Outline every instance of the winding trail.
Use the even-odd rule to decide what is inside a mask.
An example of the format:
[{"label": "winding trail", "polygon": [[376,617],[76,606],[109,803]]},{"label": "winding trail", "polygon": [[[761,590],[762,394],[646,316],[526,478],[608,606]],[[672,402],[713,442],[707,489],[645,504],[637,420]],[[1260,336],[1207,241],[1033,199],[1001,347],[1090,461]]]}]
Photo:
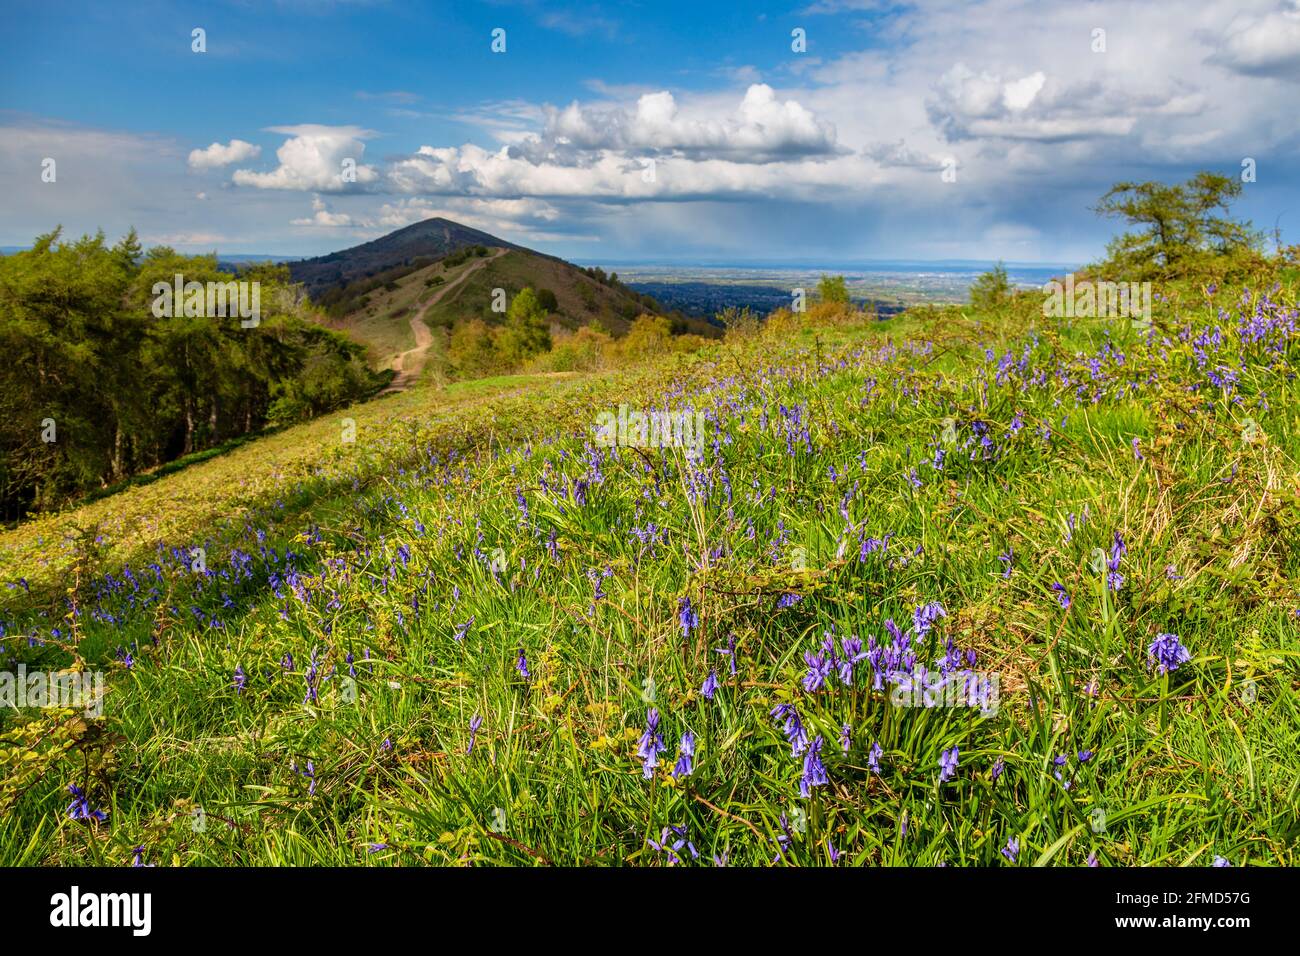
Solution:
[{"label": "winding trail", "polygon": [[506,253],[508,249],[500,249],[487,257],[475,260],[455,279],[439,289],[423,303],[415,314],[411,316],[409,323],[416,342],[416,346],[399,354],[394,358],[391,366],[398,374],[380,394],[387,394],[404,391],[417,381],[426,363],[429,349],[433,342],[433,334],[423,320],[427,310],[440,301],[444,296],[460,286],[475,272]]}]

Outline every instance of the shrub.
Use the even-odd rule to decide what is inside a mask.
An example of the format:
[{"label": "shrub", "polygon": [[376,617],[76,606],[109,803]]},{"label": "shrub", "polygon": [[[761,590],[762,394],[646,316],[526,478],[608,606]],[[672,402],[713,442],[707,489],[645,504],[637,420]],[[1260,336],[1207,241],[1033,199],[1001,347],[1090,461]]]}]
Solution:
[{"label": "shrub", "polygon": [[671,339],[671,321],[665,317],[642,314],[634,320],[627,334],[620,342],[620,352],[623,358],[635,360],[661,353],[669,348]]},{"label": "shrub", "polygon": [[970,303],[974,309],[984,311],[995,311],[1007,304],[1013,295],[1005,267],[1000,261],[994,268],[980,275],[970,287]]},{"label": "shrub", "polygon": [[466,323],[456,325],[452,331],[448,348],[448,357],[451,373],[458,378],[471,378],[487,376],[497,370],[499,359],[492,331],[484,321],[476,318]]},{"label": "shrub", "polygon": [[548,372],[591,371],[605,368],[612,360],[616,344],[610,335],[591,327],[583,326],[574,332],[562,331],[556,337],[551,350],[533,359],[527,367],[529,371]]},{"label": "shrub", "polygon": [[819,281],[817,289],[817,296],[820,301],[826,303],[839,303],[847,306],[851,301],[845,278],[841,275],[832,277],[824,274]]},{"label": "shrub", "polygon": [[717,313],[715,319],[725,327],[725,340],[732,341],[753,337],[761,330],[762,322],[760,317],[748,307],[740,308],[732,306]]}]

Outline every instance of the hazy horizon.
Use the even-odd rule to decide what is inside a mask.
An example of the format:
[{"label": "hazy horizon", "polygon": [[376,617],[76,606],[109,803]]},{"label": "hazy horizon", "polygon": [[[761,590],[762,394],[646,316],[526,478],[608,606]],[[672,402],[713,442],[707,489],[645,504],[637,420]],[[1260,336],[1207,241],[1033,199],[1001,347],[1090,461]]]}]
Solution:
[{"label": "hazy horizon", "polygon": [[[858,269],[875,266],[911,267],[940,266],[979,268],[991,268],[999,263],[1008,268],[1043,269],[1081,267],[1085,263],[1054,261],[1023,261],[999,259],[880,259],[876,258],[844,259],[795,258],[783,259],[759,258],[719,258],[703,256],[694,258],[643,257],[636,258],[583,257],[572,260],[574,264],[585,267],[596,266],[688,268],[791,268]],[[205,251],[214,253],[222,260],[249,259],[283,262],[314,258],[323,253],[277,254],[239,250],[223,251],[218,248]],[[0,254],[10,254],[30,250],[31,244],[21,245],[0,245]],[[538,247],[534,251],[549,252],[544,248]]]}]

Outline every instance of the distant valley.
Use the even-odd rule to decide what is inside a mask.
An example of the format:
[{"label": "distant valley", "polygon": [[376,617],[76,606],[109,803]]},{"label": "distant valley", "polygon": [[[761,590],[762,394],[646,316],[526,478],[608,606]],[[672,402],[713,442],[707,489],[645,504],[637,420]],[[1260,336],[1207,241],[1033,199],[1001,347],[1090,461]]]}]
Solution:
[{"label": "distant valley", "polygon": [[[856,265],[829,264],[824,267],[804,264],[779,265],[729,264],[725,263],[696,265],[595,262],[615,272],[628,287],[651,296],[664,307],[695,316],[711,316],[727,307],[748,308],[762,314],[791,305],[793,289],[813,290],[823,274],[843,274],[854,302],[873,305],[879,315],[897,314],[909,306],[924,303],[951,304],[967,301],[970,285],[993,263],[885,262]],[[1007,267],[1009,281],[1017,288],[1036,288],[1072,269],[1066,265],[1034,265],[1012,264]]]}]

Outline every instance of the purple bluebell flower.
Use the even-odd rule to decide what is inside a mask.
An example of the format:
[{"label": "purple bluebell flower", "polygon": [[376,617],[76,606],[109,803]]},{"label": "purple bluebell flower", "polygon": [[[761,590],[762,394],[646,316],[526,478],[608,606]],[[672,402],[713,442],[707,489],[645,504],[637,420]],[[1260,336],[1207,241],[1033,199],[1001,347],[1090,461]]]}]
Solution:
[{"label": "purple bluebell flower", "polygon": [[1139,462],[1143,461],[1144,457],[1139,449],[1140,440],[1138,437],[1134,437],[1131,442],[1134,459]]},{"label": "purple bluebell flower", "polygon": [[808,671],[802,682],[804,689],[810,693],[815,692],[822,687],[826,679],[830,676],[832,669],[831,662],[826,654],[807,651],[803,654]]},{"label": "purple bluebell flower", "polygon": [[808,743],[808,738],[796,708],[793,704],[786,703],[778,705],[771,710],[770,715],[773,719],[784,721],[783,732],[792,748],[792,756],[797,757],[803,753]]},{"label": "purple bluebell flower", "polygon": [[1099,867],[1099,862],[1095,851],[1092,851],[1086,861],[1086,865],[1091,868],[1095,868]]},{"label": "purple bluebell flower", "polygon": [[879,742],[873,742],[867,756],[867,763],[868,769],[878,775],[882,774],[879,762],[880,757],[883,755],[883,750]]},{"label": "purple bluebell flower", "polygon": [[1159,633],[1148,649],[1149,661],[1155,665],[1158,672],[1163,674],[1175,671],[1182,664],[1191,659],[1190,653],[1182,644],[1178,635],[1169,633]]},{"label": "purple bluebell flower", "polygon": [[1020,846],[1018,838],[1013,837],[1008,840],[1006,845],[1000,852],[1006,859],[1012,863],[1017,861]]},{"label": "purple bluebell flower", "polygon": [[458,642],[462,641],[466,636],[469,630],[473,625],[475,621],[475,616],[471,616],[467,621],[457,626],[453,639]]},{"label": "purple bluebell flower", "polygon": [[658,765],[658,754],[665,748],[662,737],[658,730],[659,716],[658,710],[652,707],[648,709],[646,729],[638,742],[637,755],[643,759],[643,778],[648,779],[653,777],[655,767]]},{"label": "purple bluebell flower", "polygon": [[698,852],[687,836],[687,831],[685,827],[663,827],[659,841],[647,840],[647,844],[653,849],[666,855],[670,865],[679,865],[683,862],[677,852],[684,847],[688,849],[693,859],[698,858]]},{"label": "purple bluebell flower", "polygon": [[1213,858],[1212,867],[1219,868],[1232,866],[1231,862],[1221,855],[1217,855]]},{"label": "purple bluebell flower", "polygon": [[924,636],[930,631],[938,618],[947,616],[947,612],[941,603],[931,602],[915,609],[913,616],[914,628],[918,636]]},{"label": "purple bluebell flower", "polygon": [[1107,564],[1108,571],[1107,576],[1107,586],[1111,591],[1118,592],[1123,586],[1125,579],[1119,572],[1119,568],[1122,557],[1126,554],[1127,549],[1123,539],[1118,531],[1114,531],[1112,546]]},{"label": "purple bluebell flower", "polygon": [[317,649],[313,647],[308,669],[304,675],[306,690],[303,703],[309,704],[319,701],[319,663],[317,659]]},{"label": "purple bluebell flower", "polygon": [[672,773],[673,777],[679,779],[691,775],[693,771],[693,759],[695,752],[695,735],[688,730],[682,734],[679,747],[679,757]]},{"label": "purple bluebell flower", "polygon": [[802,596],[793,592],[786,592],[778,599],[777,608],[782,609],[790,607],[796,604],[802,600]]},{"label": "purple bluebell flower", "polygon": [[992,781],[996,781],[1004,771],[1005,765],[1003,758],[999,757],[995,762],[992,768],[991,777]]},{"label": "purple bluebell flower", "polygon": [[1077,753],[1077,757],[1080,762],[1087,762],[1094,755],[1093,751],[1085,749]]},{"label": "purple bluebell flower", "polygon": [[861,640],[855,636],[851,636],[841,639],[842,656],[838,665],[838,671],[841,682],[846,686],[852,686],[855,665],[868,657],[868,653],[862,650]]},{"label": "purple bluebell flower", "polygon": [[869,536],[864,536],[861,543],[859,555],[859,562],[862,563],[866,561],[869,554],[879,552],[883,555],[887,549],[893,532],[889,532],[881,539]]},{"label": "purple bluebell flower", "polygon": [[1005,565],[1002,575],[1003,579],[1009,579],[1012,575],[1015,552],[1010,546],[1005,553],[998,555],[998,560]]},{"label": "purple bluebell flower", "polygon": [[475,744],[476,734],[482,723],[482,717],[476,713],[471,719],[469,726],[469,741],[466,753],[467,755],[471,754]]},{"label": "purple bluebell flower", "polygon": [[316,790],[316,776],[313,761],[308,760],[305,766],[305,770],[298,771],[300,775],[305,777],[309,780],[308,795],[314,795]]},{"label": "purple bluebell flower", "polygon": [[957,647],[950,635],[945,641],[945,656],[940,662],[940,670],[942,674],[949,674],[962,668],[965,657]]},{"label": "purple bluebell flower", "polygon": [[517,670],[525,680],[531,679],[532,675],[529,669],[527,660],[524,649],[521,646],[518,650],[516,665]]},{"label": "purple bluebell flower", "polygon": [[955,774],[958,766],[959,750],[957,746],[951,748],[943,751],[939,762],[940,766],[940,773],[939,782],[942,783],[952,778]]},{"label": "purple bluebell flower", "polygon": [[851,727],[849,723],[843,723],[841,729],[839,739],[841,748],[843,753],[847,754],[851,748],[852,744]]},{"label": "purple bluebell flower", "polygon": [[689,638],[692,630],[700,625],[698,615],[693,608],[689,597],[684,597],[679,600],[679,609],[678,618],[684,639]]},{"label": "purple bluebell flower", "polygon": [[107,812],[100,810],[91,809],[86,793],[75,784],[70,784],[67,788],[73,799],[67,810],[67,815],[74,820],[93,820],[102,823],[107,817]]},{"label": "purple bluebell flower", "polygon": [[730,676],[737,677],[736,649],[736,639],[734,634],[728,636],[728,644],[726,648],[721,648],[715,649],[717,653],[728,656],[729,660]]},{"label": "purple bluebell flower", "polygon": [[1069,595],[1065,588],[1061,583],[1058,582],[1051,585],[1051,590],[1057,593],[1059,603],[1062,609],[1069,609],[1071,605],[1071,600]]},{"label": "purple bluebell flower", "polygon": [[716,670],[711,669],[701,688],[701,694],[707,701],[712,701],[719,685]]},{"label": "purple bluebell flower", "polygon": [[778,855],[774,858],[773,863],[777,862],[786,856],[784,855],[793,842],[794,837],[789,824],[786,814],[782,813],[779,819],[780,828],[782,832],[777,835]]},{"label": "purple bluebell flower", "polygon": [[826,785],[829,781],[826,769],[820,758],[820,752],[824,743],[822,736],[817,734],[808,746],[804,758],[803,770],[800,783],[800,792],[802,797],[806,798],[810,796],[811,788]]},{"label": "purple bluebell flower", "polygon": [[234,674],[233,686],[238,694],[242,693],[246,686],[247,682],[247,678],[242,666],[237,665]]}]

